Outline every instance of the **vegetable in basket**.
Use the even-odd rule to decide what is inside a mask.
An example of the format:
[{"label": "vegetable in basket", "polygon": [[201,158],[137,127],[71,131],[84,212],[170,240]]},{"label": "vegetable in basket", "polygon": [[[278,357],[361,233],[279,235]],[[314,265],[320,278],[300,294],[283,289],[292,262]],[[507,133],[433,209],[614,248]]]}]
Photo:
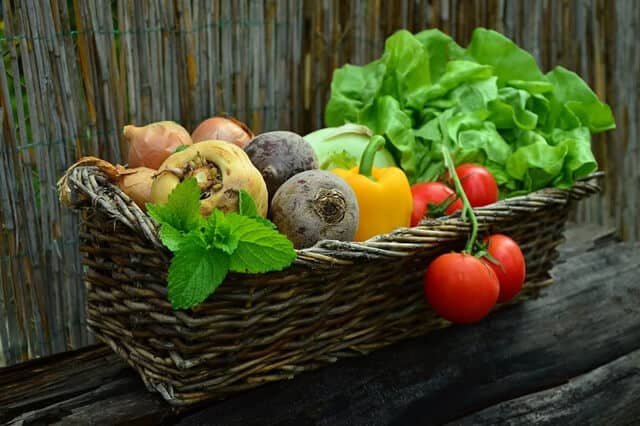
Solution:
[{"label": "vegetable in basket", "polygon": [[[461,183],[462,188],[467,196],[469,200],[471,207],[480,207],[495,203],[499,198],[499,190],[495,178],[489,170],[477,164],[468,163],[459,165],[455,169]],[[447,173],[447,181],[453,186],[450,176]]]},{"label": "vegetable in basket", "polygon": [[385,142],[383,137],[379,135],[374,135],[362,155],[360,165],[349,169],[336,168],[331,171],[343,178],[352,188],[356,196],[359,207],[358,227],[354,237],[354,241],[364,241],[376,235],[388,233],[397,228],[409,226],[413,207],[411,189],[406,176],[400,168],[396,167],[377,168],[373,166],[374,155],[379,148],[383,147]]},{"label": "vegetable in basket", "polygon": [[317,168],[318,164],[317,158],[311,146],[298,134],[288,131],[273,131],[260,134],[248,143],[244,149],[252,163],[261,173],[266,183],[270,201],[278,189],[286,180],[298,173]]},{"label": "vegetable in basket", "polygon": [[439,217],[445,214],[449,215],[462,208],[462,202],[451,188],[442,182],[420,182],[411,186],[413,205],[410,226],[416,226],[426,216],[433,218]]},{"label": "vegetable in basket", "polygon": [[[451,187],[455,188],[455,184],[448,173],[444,177],[444,182],[419,182],[411,186],[414,205],[411,222],[411,226],[416,226],[426,214],[430,218],[435,218],[445,215],[449,215],[463,208],[463,202]],[[467,163],[455,167],[456,174],[460,180],[461,187],[468,199],[471,207],[482,207],[497,202],[499,191],[495,179],[489,170],[477,164]]]},{"label": "vegetable in basket", "polygon": [[[348,123],[341,126],[320,129],[306,135],[304,138],[314,149],[318,158],[320,168],[324,170],[330,170],[334,168],[340,168],[349,169],[358,165],[361,157],[372,135],[371,130],[364,126],[355,124]],[[381,148],[375,155],[373,167],[395,167],[397,165],[391,153],[385,148]]]},{"label": "vegetable in basket", "polygon": [[134,169],[123,168],[119,168],[119,174],[118,185],[122,191],[130,197],[143,211],[146,210],[145,204],[151,200],[151,189],[156,170],[144,167],[132,168]]},{"label": "vegetable in basket", "polygon": [[387,138],[389,149],[412,183],[436,180],[444,171],[441,147],[449,149],[457,164],[476,163],[488,168],[497,180],[502,198],[533,191],[548,186],[567,188],[598,169],[591,148],[591,134],[613,128],[615,124],[611,109],[598,98],[578,75],[559,66],[544,75],[531,55],[497,32],[480,28],[474,31],[469,45],[464,49],[448,36],[435,29],[423,31],[414,35],[404,30],[398,31],[387,39],[383,56],[363,66],[345,65],[334,72],[330,97],[325,110],[326,126],[340,126],[346,123],[360,124]]},{"label": "vegetable in basket", "polygon": [[226,212],[238,212],[239,190],[246,190],[255,201],[258,213],[262,216],[266,216],[268,204],[267,188],[262,176],[242,149],[230,142],[213,140],[196,143],[179,152],[174,153],[163,162],[153,183],[151,192],[152,202],[162,204],[166,203],[171,192],[179,183],[192,177],[196,179],[201,192],[200,199],[200,211],[202,215],[209,216],[215,208]]},{"label": "vegetable in basket", "polygon": [[128,157],[128,168],[145,167],[153,169],[158,169],[163,162],[181,145],[191,145],[192,141],[190,135],[182,126],[172,121],[159,121],[140,127],[133,125],[128,125],[124,126],[123,131],[124,136],[129,146]]},{"label": "vegetable in basket", "polygon": [[[183,180],[170,187],[168,197],[154,203],[149,202],[145,205],[148,215],[160,225],[159,234],[160,240],[173,254],[169,268],[167,281],[169,299],[174,309],[190,308],[204,301],[225,279],[229,271],[240,273],[261,273],[281,270],[289,266],[296,257],[292,242],[275,229],[274,224],[264,218],[266,208],[258,206],[247,188],[252,189],[249,181],[237,186],[233,179],[228,190],[235,192],[235,204],[220,204],[203,210],[203,186],[206,193],[209,189],[201,175],[222,172],[226,177],[236,178],[235,174],[247,168],[248,159],[242,150],[235,145],[222,141],[208,141],[188,147],[192,151],[173,154],[171,164],[177,159],[190,161],[181,173]],[[84,165],[94,165],[133,199],[131,176],[139,175],[146,179],[151,177],[145,170],[127,169],[95,157],[83,157],[69,169]],[[71,196],[66,173],[58,183],[60,201],[71,204]],[[222,158],[211,156],[212,153],[228,152],[215,149],[221,146],[227,147],[234,155],[225,154]],[[198,169],[196,160],[189,160],[199,156],[212,163]],[[262,202],[266,205],[266,187],[262,181],[262,189],[258,193],[264,196]],[[244,176],[249,180],[254,175],[262,179],[254,167],[255,173]],[[228,163],[233,159],[240,161],[240,165]],[[208,147],[213,150],[201,150]]]},{"label": "vegetable in basket", "polygon": [[279,231],[288,236],[296,248],[305,248],[313,245],[320,240],[327,239],[346,241],[352,241],[355,235],[358,224],[359,208],[355,193],[349,185],[338,176],[328,171],[320,170],[310,170],[294,175],[279,187],[273,198],[270,209],[270,214]]},{"label": "vegetable in basket", "polygon": [[208,140],[221,140],[233,143],[243,149],[247,143],[255,136],[246,124],[234,118],[215,116],[202,121],[191,134],[192,142],[196,143]]}]

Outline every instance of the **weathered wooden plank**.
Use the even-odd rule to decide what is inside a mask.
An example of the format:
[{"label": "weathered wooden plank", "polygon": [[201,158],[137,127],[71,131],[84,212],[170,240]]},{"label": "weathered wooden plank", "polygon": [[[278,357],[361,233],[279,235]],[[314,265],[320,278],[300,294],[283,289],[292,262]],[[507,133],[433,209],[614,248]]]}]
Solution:
[{"label": "weathered wooden plank", "polygon": [[106,380],[111,380],[119,375],[127,372],[127,368],[106,346],[100,346],[48,357],[45,363],[42,359],[29,361],[24,363],[2,369],[0,377],[0,387],[4,391],[0,397],[0,422],[4,423],[18,413],[28,411],[33,407],[43,407],[61,400],[70,399],[78,395],[89,392],[98,387]]},{"label": "weathered wooden plank", "polygon": [[30,412],[11,421],[8,426],[21,426],[27,424],[47,424],[64,426],[73,425],[83,426],[88,424],[95,425],[117,425],[121,424],[132,425],[136,424],[155,425],[162,424],[165,419],[171,416],[170,411],[161,406],[162,402],[139,394],[139,390],[131,387],[130,379],[125,378],[110,381],[90,392],[78,395],[70,400],[49,406],[46,411]]},{"label": "weathered wooden plank", "polygon": [[[68,424],[111,423],[130,421],[151,424],[179,421],[183,425],[216,423],[232,425],[307,424],[426,424],[447,422],[492,406],[497,402],[535,394],[546,389],[567,386],[567,380],[581,375],[635,351],[634,358],[640,348],[640,295],[635,284],[640,276],[640,250],[628,244],[613,242],[605,231],[593,244],[587,244],[593,230],[577,229],[568,234],[571,243],[563,248],[563,261],[554,270],[557,281],[542,298],[504,309],[477,325],[452,328],[398,344],[357,359],[345,360],[285,382],[272,383],[226,400],[180,413],[172,413],[160,397],[147,391],[137,376],[106,348],[101,347],[69,353],[0,370],[0,423],[37,422]],[[554,407],[567,409],[574,403],[595,401],[585,393],[571,398],[553,398]],[[640,382],[628,380],[621,374],[623,388],[640,395]],[[597,388],[604,398],[608,384],[602,382]],[[611,382],[613,392],[623,389]],[[617,365],[607,371],[622,371]],[[605,377],[597,369],[594,377]],[[627,404],[634,399],[626,399],[620,404]]]},{"label": "weathered wooden plank", "polygon": [[294,64],[284,75],[288,76],[292,83],[288,85],[290,92],[290,109],[288,114],[289,120],[287,128],[292,129],[303,128],[302,123],[304,115],[304,70],[302,58],[302,50],[300,47],[303,42],[302,21],[301,17],[303,9],[301,2],[290,0],[286,12],[288,23],[288,31],[286,37],[288,38],[287,49],[290,54],[290,63]]},{"label": "weathered wooden plank", "polygon": [[599,249],[599,248],[613,243],[619,241],[614,228],[603,228],[596,225],[578,225],[570,223],[564,233],[566,241],[561,250],[561,255],[557,262],[555,267],[565,262],[570,262],[574,256]]},{"label": "weathered wooden plank", "polygon": [[[273,383],[251,393],[208,408],[184,419],[181,424],[197,424],[214,417],[224,424],[296,424],[309,423],[338,425],[359,424],[439,424],[478,410],[494,403],[564,383],[567,379],[584,373],[640,347],[640,297],[636,285],[640,271],[640,251],[624,245],[614,245],[572,259],[556,268],[555,275],[559,281],[543,298],[505,309],[478,325],[445,330],[382,350],[363,359],[345,361],[286,383]],[[245,406],[251,406],[251,418],[238,414]]]},{"label": "weathered wooden plank", "polygon": [[636,350],[612,362],[571,380],[564,385],[501,403],[450,423],[458,426],[483,424],[538,425],[557,424],[582,426],[590,424],[625,425],[637,424],[640,419],[640,395],[638,382],[640,375],[640,350]]},{"label": "weathered wooden plank", "polygon": [[[0,402],[0,423],[5,424],[53,424],[76,425],[95,424],[134,424],[139,420],[147,424],[159,424],[161,420],[171,414],[169,408],[157,396],[146,391],[143,384],[133,375],[126,365],[107,348],[103,346],[98,346],[68,354],[49,358],[46,365],[33,371],[34,374],[24,376],[21,365],[19,374],[10,368],[5,370],[0,381],[0,387],[12,393],[4,396]],[[33,383],[39,383],[40,388],[33,394]],[[68,374],[70,369],[76,372],[72,375]],[[37,407],[42,409],[32,410]]]}]

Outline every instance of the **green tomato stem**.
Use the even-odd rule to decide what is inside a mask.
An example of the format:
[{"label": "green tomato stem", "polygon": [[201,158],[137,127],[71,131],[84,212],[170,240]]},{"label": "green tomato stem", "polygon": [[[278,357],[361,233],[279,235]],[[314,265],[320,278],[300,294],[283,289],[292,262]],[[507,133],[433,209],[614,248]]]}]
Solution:
[{"label": "green tomato stem", "polygon": [[471,223],[471,235],[467,242],[467,243],[463,253],[472,254],[477,237],[478,231],[478,224],[477,219],[468,199],[462,187],[461,182],[455,170],[455,165],[446,146],[442,145],[442,149],[445,165],[447,167],[450,176],[454,183],[457,195],[458,194],[463,202],[462,219],[464,220],[468,217]]},{"label": "green tomato stem", "polygon": [[372,171],[373,165],[375,158],[376,153],[384,146],[385,140],[383,136],[379,135],[375,135],[371,137],[371,138],[367,146],[363,152],[360,161],[359,169],[359,173],[373,180]]}]

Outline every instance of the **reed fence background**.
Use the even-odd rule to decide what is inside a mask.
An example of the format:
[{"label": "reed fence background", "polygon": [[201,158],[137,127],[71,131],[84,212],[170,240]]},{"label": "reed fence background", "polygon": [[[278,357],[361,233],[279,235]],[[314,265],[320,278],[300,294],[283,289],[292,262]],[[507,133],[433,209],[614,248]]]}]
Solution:
[{"label": "reed fence background", "polygon": [[640,220],[637,215],[640,175],[638,165],[640,78],[640,9],[634,1],[574,0],[431,0],[323,0],[107,1],[3,0],[0,73],[0,320],[0,365],[80,347],[92,341],[85,328],[84,300],[75,216],[57,203],[55,181],[81,155],[96,155],[114,162],[122,162],[125,149],[120,133],[124,123],[142,124],[163,119],[176,120],[190,130],[202,119],[215,114],[230,114],[248,123],[256,132],[287,128],[303,134],[323,126],[323,111],[327,98],[333,69],[347,62],[362,64],[380,56],[387,36],[400,27],[415,31],[439,27],[465,46],[475,26],[491,27],[507,35],[536,57],[545,71],[558,63],[578,72],[615,111],[618,128],[594,139],[594,148],[602,169],[607,172],[603,196],[584,202],[576,213],[575,220],[617,227],[623,238],[640,239]]}]

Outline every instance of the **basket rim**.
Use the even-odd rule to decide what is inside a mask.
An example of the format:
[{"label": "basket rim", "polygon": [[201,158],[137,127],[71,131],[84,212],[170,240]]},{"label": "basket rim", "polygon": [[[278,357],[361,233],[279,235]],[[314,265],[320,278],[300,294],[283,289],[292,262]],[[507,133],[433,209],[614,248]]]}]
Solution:
[{"label": "basket rim", "polygon": [[[373,260],[383,258],[389,259],[410,256],[413,252],[434,246],[434,241],[456,241],[468,234],[471,225],[462,219],[460,210],[449,216],[433,219],[426,218],[414,227],[402,227],[385,234],[380,234],[361,242],[332,240],[324,239],[309,247],[296,250],[296,257],[292,265],[327,265],[351,264],[360,259]],[[60,200],[74,211],[92,207],[101,209],[108,215],[144,237],[157,248],[169,252],[159,239],[159,225],[118,187],[110,179],[100,168],[93,164],[77,164],[70,167],[59,181],[58,188]],[[565,189],[548,187],[526,194],[500,200],[490,205],[474,208],[481,230],[492,224],[513,218],[519,214],[534,213],[543,209],[566,205],[571,200],[579,200],[599,192],[600,188],[597,181],[606,174],[602,171],[596,171],[588,176],[577,180],[571,188]]]}]

